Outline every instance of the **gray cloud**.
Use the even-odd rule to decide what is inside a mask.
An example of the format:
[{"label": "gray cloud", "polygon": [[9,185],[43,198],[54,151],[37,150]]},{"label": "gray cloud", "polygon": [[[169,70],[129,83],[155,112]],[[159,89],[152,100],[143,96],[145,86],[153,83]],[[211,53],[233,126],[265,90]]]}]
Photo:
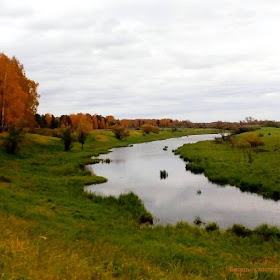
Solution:
[{"label": "gray cloud", "polygon": [[57,115],[66,113],[85,112],[107,115],[112,114],[119,118],[154,117],[169,117],[196,121],[231,120],[239,120],[249,115],[263,119],[279,119],[278,108],[280,104],[279,55],[280,40],[277,31],[280,24],[280,4],[275,0],[222,1],[215,0],[202,3],[198,1],[134,0],[112,0],[94,1],[84,0],[79,2],[50,0],[46,2],[30,0],[20,2],[15,0],[4,1],[0,0],[0,16],[1,50],[10,56],[15,55],[25,66],[27,75],[40,83],[39,91],[41,95],[39,113],[49,112]]}]

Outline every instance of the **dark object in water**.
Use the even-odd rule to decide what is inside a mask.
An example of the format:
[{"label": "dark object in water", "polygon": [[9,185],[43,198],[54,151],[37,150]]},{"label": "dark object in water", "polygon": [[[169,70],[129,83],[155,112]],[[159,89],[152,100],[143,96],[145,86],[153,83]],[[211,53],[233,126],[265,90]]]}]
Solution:
[{"label": "dark object in water", "polygon": [[160,179],[166,179],[168,176],[168,174],[166,170],[161,170],[160,173]]}]

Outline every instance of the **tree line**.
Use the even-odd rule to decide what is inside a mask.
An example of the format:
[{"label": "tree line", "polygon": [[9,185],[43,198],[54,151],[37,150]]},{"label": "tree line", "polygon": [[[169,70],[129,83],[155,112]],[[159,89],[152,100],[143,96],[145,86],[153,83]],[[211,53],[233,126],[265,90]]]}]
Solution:
[{"label": "tree line", "polygon": [[116,119],[112,116],[108,116],[85,114],[79,113],[77,114],[63,115],[59,117],[51,114],[37,114],[37,108],[39,104],[38,83],[28,78],[27,77],[23,66],[16,57],[10,58],[3,53],[0,53],[0,132],[11,127],[48,128],[52,129],[59,128],[69,128],[76,129],[81,121],[92,129],[108,129],[115,125],[120,125],[127,129],[139,129],[144,125],[149,125],[161,128],[175,128],[184,127],[232,129],[232,127],[242,127],[248,125],[255,125],[280,127],[280,123],[275,121],[268,120],[262,121],[256,120],[250,116],[239,122],[225,122],[219,121],[207,123],[194,123],[189,120],[174,120],[170,118],[156,119]]},{"label": "tree line", "polygon": [[59,117],[49,114],[36,114],[35,119],[37,127],[44,128],[52,128],[50,129],[59,128],[63,128],[68,127],[75,128],[79,122],[82,117],[91,125],[92,129],[108,129],[117,124],[123,126],[128,129],[135,129],[139,128],[143,125],[149,125],[156,126],[161,128],[183,127],[195,127],[196,125],[189,121],[181,121],[169,119],[120,119],[122,120],[117,119],[113,116],[105,116],[94,114],[95,115],[79,113],[77,114],[63,115]]}]

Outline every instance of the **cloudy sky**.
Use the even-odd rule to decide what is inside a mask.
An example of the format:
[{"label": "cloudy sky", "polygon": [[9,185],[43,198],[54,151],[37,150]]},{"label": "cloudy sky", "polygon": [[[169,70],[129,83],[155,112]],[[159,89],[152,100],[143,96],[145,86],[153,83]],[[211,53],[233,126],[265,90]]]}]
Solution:
[{"label": "cloudy sky", "polygon": [[50,0],[46,1],[32,0],[0,0],[0,50],[9,56],[14,55],[24,64],[28,77],[40,83],[39,92],[41,96],[40,100],[39,113],[52,113],[56,115],[83,112],[111,115],[121,118],[157,118],[168,117],[198,121],[230,120],[235,121],[251,116],[260,119],[280,119],[279,109],[280,105],[280,0],[203,0],[112,0],[92,1]]}]

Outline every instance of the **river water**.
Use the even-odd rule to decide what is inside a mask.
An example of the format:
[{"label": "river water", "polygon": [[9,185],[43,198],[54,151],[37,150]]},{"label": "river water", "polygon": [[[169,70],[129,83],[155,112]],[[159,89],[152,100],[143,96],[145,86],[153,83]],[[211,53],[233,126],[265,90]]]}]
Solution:
[{"label": "river water", "polygon": [[[192,223],[197,216],[204,222],[216,222],[222,228],[226,228],[236,223],[240,223],[250,228],[254,228],[263,223],[280,226],[280,203],[275,201],[266,199],[256,194],[241,192],[238,188],[231,186],[220,186],[210,182],[203,174],[193,174],[185,169],[186,164],[180,157],[173,154],[172,150],[177,148],[187,143],[194,143],[198,141],[209,140],[213,139],[218,135],[196,135],[192,136],[163,140],[133,145],[133,147],[115,148],[108,154],[98,156],[101,159],[111,159],[110,165],[104,162],[87,166],[88,169],[100,176],[106,177],[108,181],[102,184],[87,186],[85,191],[97,193],[103,195],[116,195],[132,191],[140,197],[144,204],[147,210],[151,212],[155,218],[156,223],[163,224],[174,224],[180,221],[186,221]],[[166,170],[169,176],[165,179],[160,177],[160,170]],[[169,146],[166,151],[162,150],[165,146]]]}]

